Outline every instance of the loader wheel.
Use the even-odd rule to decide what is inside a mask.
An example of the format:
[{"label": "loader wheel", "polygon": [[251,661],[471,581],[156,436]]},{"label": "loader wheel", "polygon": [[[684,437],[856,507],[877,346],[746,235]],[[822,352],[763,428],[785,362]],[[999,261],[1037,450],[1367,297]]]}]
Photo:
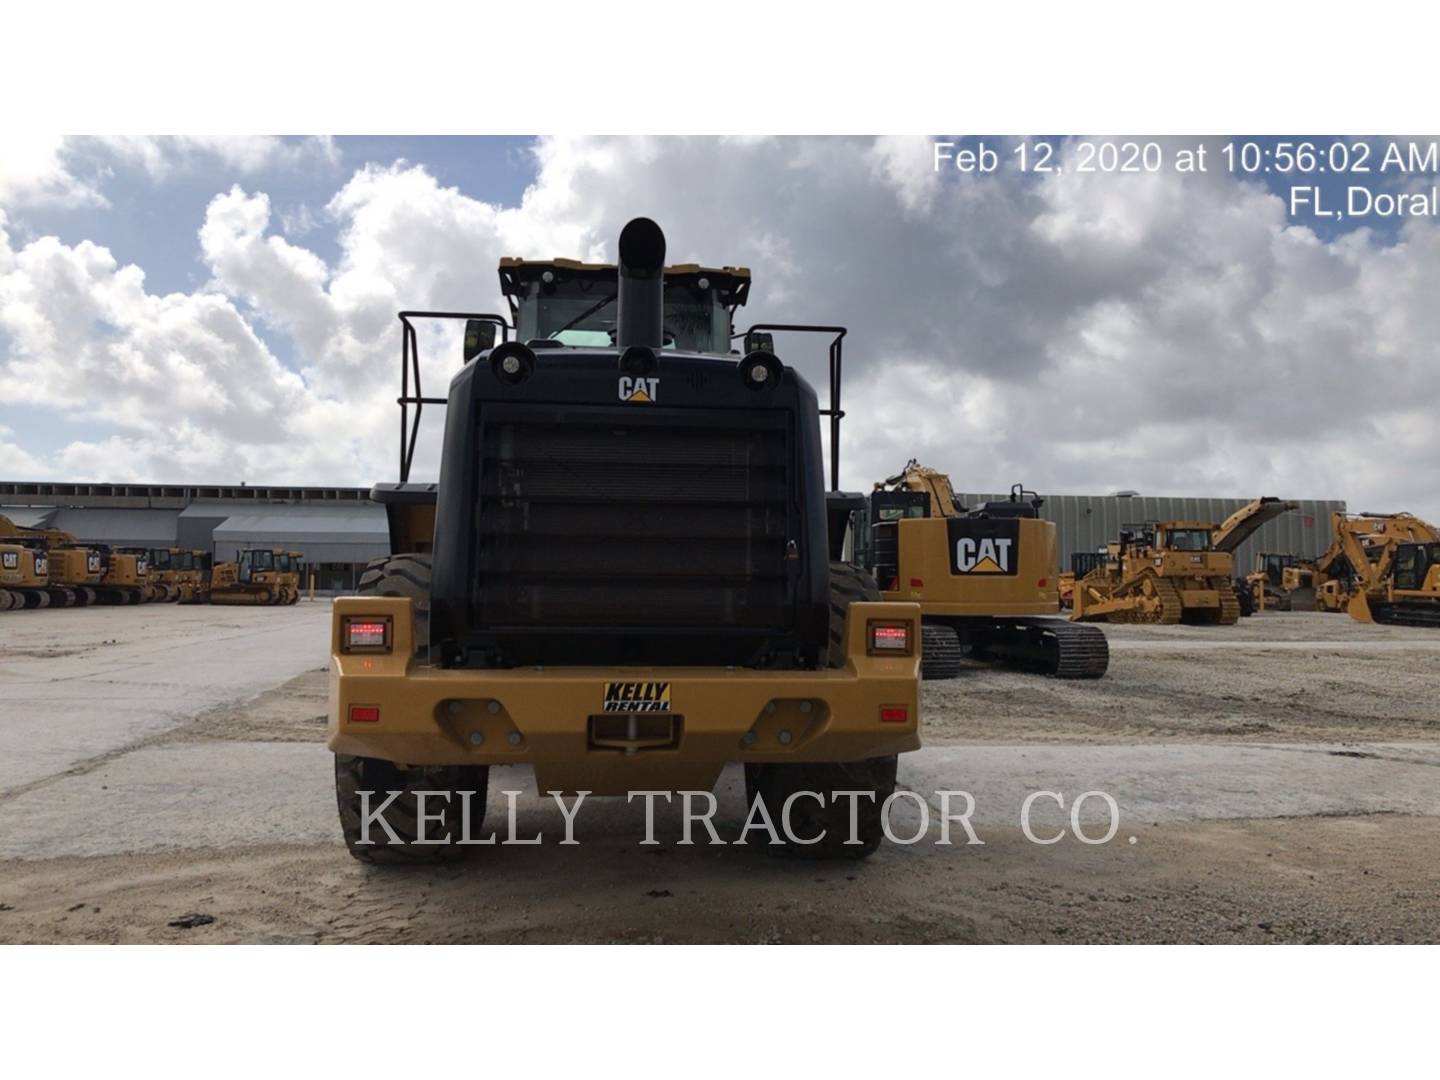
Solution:
[{"label": "loader wheel", "polygon": [[921,675],[923,680],[937,680],[952,679],[960,675],[962,664],[962,649],[958,634],[954,628],[936,623],[922,623]]},{"label": "loader wheel", "polygon": [[[477,839],[484,835],[482,829],[488,780],[488,766],[432,766],[407,769],[380,759],[335,754],[336,791],[340,822],[347,848],[355,859],[375,865],[434,864],[453,862],[465,856],[471,848],[457,845],[463,834],[461,790],[475,792],[470,798],[469,838]],[[375,814],[395,790],[401,793],[384,809],[383,818],[400,842],[396,844],[377,819],[368,829],[370,843],[363,843],[360,791],[370,791],[369,808]],[[419,791],[451,793],[448,799],[428,794],[424,800],[426,841],[450,840],[440,844],[415,844],[418,834]]]},{"label": "loader wheel", "polygon": [[[427,554],[403,554],[371,561],[362,574],[357,587],[358,594],[408,597],[414,601],[415,641],[417,653],[427,651],[429,643],[429,621],[431,590],[431,556]],[[831,631],[834,641],[834,564],[832,564],[832,608]],[[843,612],[841,634],[843,651]]]},{"label": "loader wheel", "polygon": [[882,598],[874,578],[864,570],[844,562],[831,562],[830,567],[830,642],[827,660],[830,668],[839,668],[844,666],[847,614],[850,603],[857,601],[878,601]]},{"label": "loader wheel", "polygon": [[7,590],[0,590],[0,612],[9,611],[14,605],[14,600],[13,595]]},{"label": "loader wheel", "polygon": [[[883,838],[882,807],[895,788],[897,757],[893,755],[846,763],[745,765],[745,786],[750,805],[760,798],[785,846],[784,851],[802,859],[846,858],[859,859],[873,854]],[[800,842],[791,842],[781,820],[786,799],[798,792],[816,792],[824,799],[824,806],[813,796],[801,795],[791,804],[790,831]],[[846,842],[851,839],[850,817],[852,797],[856,811],[855,845]],[[834,792],[873,792],[873,800],[864,796],[835,796]]]}]

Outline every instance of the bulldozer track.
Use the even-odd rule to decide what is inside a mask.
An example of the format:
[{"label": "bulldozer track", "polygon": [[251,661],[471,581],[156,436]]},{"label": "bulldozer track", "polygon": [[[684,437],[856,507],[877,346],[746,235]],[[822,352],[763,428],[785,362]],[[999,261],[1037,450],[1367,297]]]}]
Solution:
[{"label": "bulldozer track", "polygon": [[1227,582],[1223,582],[1218,589],[1220,601],[1220,613],[1217,621],[1219,625],[1233,625],[1241,618],[1240,602],[1233,586]]},{"label": "bulldozer track", "polygon": [[1169,580],[1153,576],[1149,578],[1152,584],[1154,595],[1159,599],[1159,609],[1157,614],[1143,621],[1156,622],[1166,626],[1180,623],[1184,613],[1184,607],[1178,588]]}]

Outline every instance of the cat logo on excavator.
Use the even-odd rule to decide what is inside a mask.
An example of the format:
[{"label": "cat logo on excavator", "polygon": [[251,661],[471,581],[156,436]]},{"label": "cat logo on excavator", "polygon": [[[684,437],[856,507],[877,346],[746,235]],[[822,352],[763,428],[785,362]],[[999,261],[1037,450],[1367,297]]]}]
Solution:
[{"label": "cat logo on excavator", "polygon": [[990,573],[1005,574],[1009,572],[1012,539],[1006,538],[981,538],[963,537],[956,544],[956,569],[962,573]]}]

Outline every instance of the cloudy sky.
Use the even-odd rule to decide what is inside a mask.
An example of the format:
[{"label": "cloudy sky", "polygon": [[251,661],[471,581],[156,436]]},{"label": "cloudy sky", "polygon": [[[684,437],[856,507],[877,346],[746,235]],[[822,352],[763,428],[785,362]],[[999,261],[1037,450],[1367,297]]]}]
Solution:
[{"label": "cloudy sky", "polygon": [[[1346,498],[1354,509],[1406,509],[1440,519],[1434,443],[1440,388],[1440,227],[1434,218],[1332,224],[1289,214],[1280,180],[1207,175],[1024,175],[1009,166],[983,177],[934,172],[931,138],[869,139],[28,139],[0,144],[0,479],[366,484],[395,477],[399,337],[395,311],[404,308],[501,311],[495,269],[499,256],[611,258],[620,225],[643,213],[666,228],[672,260],[750,265],[756,284],[742,320],[848,324],[843,483],[861,489],[914,456],[948,471],[962,490],[1002,489],[1019,480],[1040,491]],[[440,392],[457,358],[447,342],[427,341],[427,391]],[[817,352],[790,345],[783,355],[820,382]],[[434,471],[432,438],[416,472]]]}]

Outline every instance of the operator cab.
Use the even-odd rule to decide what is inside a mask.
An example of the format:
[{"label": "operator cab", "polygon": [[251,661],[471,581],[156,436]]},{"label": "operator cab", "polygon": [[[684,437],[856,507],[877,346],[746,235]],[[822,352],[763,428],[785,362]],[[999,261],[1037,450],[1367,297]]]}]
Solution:
[{"label": "operator cab", "polygon": [[1204,552],[1212,549],[1213,525],[1197,522],[1172,522],[1155,525],[1155,546],[1163,550],[1183,552]]},{"label": "operator cab", "polygon": [[[499,270],[502,292],[508,302],[517,339],[532,348],[614,348],[617,338],[617,266],[564,260],[534,261],[504,257]],[[712,268],[691,264],[667,267],[664,272],[663,350],[724,355],[732,352],[733,321],[735,310],[746,302],[750,285],[750,270],[736,267]]]}]

